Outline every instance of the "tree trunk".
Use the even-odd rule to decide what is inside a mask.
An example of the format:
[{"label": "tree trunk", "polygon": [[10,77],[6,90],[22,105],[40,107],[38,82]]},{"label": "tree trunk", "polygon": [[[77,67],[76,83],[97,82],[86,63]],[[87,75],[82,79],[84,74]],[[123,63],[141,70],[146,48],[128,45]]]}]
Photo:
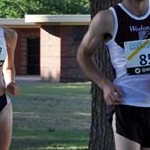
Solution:
[{"label": "tree trunk", "polygon": [[[102,91],[100,90],[96,84],[92,83],[92,90],[91,88],[92,96],[92,118],[91,129],[89,146],[89,150],[115,150],[115,145],[113,131],[112,127],[108,120],[110,116],[105,112],[109,109],[107,108],[104,102],[103,95]],[[114,72],[111,65],[109,55],[107,49],[108,48],[103,45],[100,45],[100,46],[95,54],[95,60],[101,70],[104,74],[106,76],[111,80],[114,78]],[[115,5],[120,0],[90,0],[91,6],[91,12],[92,18],[98,11],[103,10],[108,8],[111,6]]]}]

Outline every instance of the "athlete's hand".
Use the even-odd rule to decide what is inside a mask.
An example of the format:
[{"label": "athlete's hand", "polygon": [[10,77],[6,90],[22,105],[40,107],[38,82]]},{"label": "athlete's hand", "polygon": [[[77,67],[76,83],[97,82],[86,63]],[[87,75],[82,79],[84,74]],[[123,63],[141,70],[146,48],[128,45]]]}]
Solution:
[{"label": "athlete's hand", "polygon": [[103,83],[102,88],[104,96],[105,101],[107,105],[119,105],[121,102],[121,98],[123,94],[121,90],[108,80],[107,79],[104,81],[104,85]]},{"label": "athlete's hand", "polygon": [[18,95],[20,91],[19,88],[19,87],[16,83],[12,82],[10,82],[6,87],[6,91],[10,93],[14,96]]}]

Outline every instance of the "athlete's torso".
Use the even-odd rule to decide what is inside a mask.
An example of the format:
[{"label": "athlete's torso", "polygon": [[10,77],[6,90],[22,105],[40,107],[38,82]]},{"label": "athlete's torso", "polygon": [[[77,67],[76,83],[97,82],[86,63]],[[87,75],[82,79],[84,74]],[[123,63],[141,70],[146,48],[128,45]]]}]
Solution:
[{"label": "athlete's torso", "polygon": [[[114,18],[115,22],[115,26],[113,38],[108,42],[107,43],[109,50],[112,63],[114,68],[116,72],[116,79],[114,80],[114,84],[115,84],[121,88],[124,94],[122,98],[123,102],[123,104],[144,107],[150,107],[150,73],[146,72],[144,72],[142,68],[143,68],[145,64],[150,66],[150,45],[150,41],[147,41],[147,39],[150,39],[150,6],[149,4],[149,9],[147,13],[144,15],[140,17],[135,16],[132,14],[120,3],[116,7],[109,9],[112,11]],[[146,46],[141,44],[146,43]],[[143,56],[140,55],[146,55],[146,58]],[[136,60],[138,60],[138,62],[136,65]],[[138,69],[135,67],[139,66],[138,67]],[[138,70],[140,67],[140,71]],[[147,51],[148,49],[149,53]],[[129,56],[131,57],[126,57]]]}]

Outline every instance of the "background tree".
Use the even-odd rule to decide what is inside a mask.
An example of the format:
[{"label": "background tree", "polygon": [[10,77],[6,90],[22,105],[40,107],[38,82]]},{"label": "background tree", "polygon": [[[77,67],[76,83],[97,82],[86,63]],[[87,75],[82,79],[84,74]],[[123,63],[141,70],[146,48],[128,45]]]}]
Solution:
[{"label": "background tree", "polygon": [[[113,133],[112,127],[109,122],[108,119],[109,119],[109,115],[107,115],[107,108],[104,102],[103,95],[102,91],[99,88],[96,84],[92,83],[92,116],[91,131],[90,136],[89,149],[92,150],[115,150],[114,138]],[[101,70],[104,74],[106,76],[111,80],[114,78],[114,74],[110,61],[109,55],[107,49],[104,45],[100,45],[100,46],[95,54],[95,60]],[[98,12],[101,10],[109,8],[111,6],[116,4],[120,0],[89,0],[91,5],[91,11],[92,17]]]},{"label": "background tree", "polygon": [[20,18],[24,17],[24,14],[89,14],[90,12],[89,1],[87,0],[0,0],[0,17],[11,18]]}]

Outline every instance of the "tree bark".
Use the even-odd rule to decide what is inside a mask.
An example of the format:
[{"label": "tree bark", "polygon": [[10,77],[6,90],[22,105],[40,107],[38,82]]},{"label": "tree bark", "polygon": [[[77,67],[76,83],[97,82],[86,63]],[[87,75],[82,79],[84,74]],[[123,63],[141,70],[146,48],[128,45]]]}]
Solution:
[{"label": "tree bark", "polygon": [[[108,120],[110,116],[109,115],[108,116],[106,112],[108,109],[109,108],[105,105],[102,92],[96,84],[92,83],[91,94],[92,92],[92,107],[91,130],[90,135],[89,150],[115,150],[115,146],[113,130],[111,125],[109,121]],[[103,74],[111,80],[113,80],[115,75],[113,69],[111,65],[110,60],[109,54],[106,46],[102,45],[100,45],[94,56],[96,62]],[[92,18],[93,18],[95,14],[101,10],[103,10],[108,8],[111,6],[115,5],[120,0],[90,0],[91,8],[91,12]]]}]

